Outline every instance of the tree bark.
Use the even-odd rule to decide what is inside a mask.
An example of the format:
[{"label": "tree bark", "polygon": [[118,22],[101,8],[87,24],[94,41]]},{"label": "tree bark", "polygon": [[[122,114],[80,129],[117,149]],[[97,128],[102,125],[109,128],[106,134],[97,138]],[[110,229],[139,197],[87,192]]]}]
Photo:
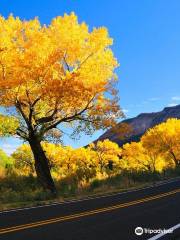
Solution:
[{"label": "tree bark", "polygon": [[48,190],[53,194],[54,198],[57,194],[56,188],[53,180],[51,175],[50,168],[48,162],[48,160],[42,147],[40,142],[37,138],[37,137],[34,136],[29,139],[29,143],[34,156],[35,162],[35,168],[37,176],[38,179],[42,186],[45,190]]},{"label": "tree bark", "polygon": [[180,166],[180,162],[176,157],[173,151],[170,151],[170,153],[174,161],[176,167],[179,167]]}]

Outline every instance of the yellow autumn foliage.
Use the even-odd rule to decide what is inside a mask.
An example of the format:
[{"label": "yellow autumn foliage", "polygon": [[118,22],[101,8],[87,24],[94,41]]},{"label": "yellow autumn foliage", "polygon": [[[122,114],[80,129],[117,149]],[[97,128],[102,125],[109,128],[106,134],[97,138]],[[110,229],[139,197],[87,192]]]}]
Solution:
[{"label": "yellow autumn foliage", "polygon": [[113,42],[108,33],[107,29],[103,27],[95,28],[90,32],[86,23],[79,23],[76,15],[72,13],[69,15],[59,16],[53,19],[49,26],[42,25],[37,18],[27,21],[23,21],[19,18],[11,15],[6,19],[1,16],[0,21],[0,89],[1,93],[0,106],[18,106],[23,112],[27,119],[33,108],[32,122],[37,124],[38,119],[51,115],[55,108],[56,109],[54,114],[56,118],[61,119],[76,113],[84,109],[87,104],[91,102],[92,107],[88,108],[87,115],[91,116],[91,121],[98,116],[103,119],[104,125],[109,125],[114,118],[107,115],[111,112],[118,113],[118,105],[116,100],[105,97],[104,93],[108,91],[113,94],[113,90],[112,83],[117,79],[114,70],[118,65],[110,47]]},{"label": "yellow autumn foliage", "polygon": [[[70,146],[62,146],[62,145],[43,142],[42,146],[49,160],[49,165],[55,178],[59,179],[68,178],[72,178],[76,181],[81,183],[86,182],[86,183],[95,178],[101,179],[116,175],[124,171],[133,172],[148,172],[152,173],[157,172],[161,172],[169,168],[174,168],[176,163],[171,152],[172,150],[178,161],[180,140],[179,142],[179,126],[180,120],[174,119],[170,119],[163,123],[149,130],[142,137],[140,142],[133,142],[124,144],[122,148],[121,148],[115,143],[107,139],[103,141],[99,141],[89,144],[86,148],[80,147],[82,148],[75,149]],[[12,155],[15,160],[15,165],[23,174],[34,173],[34,160],[29,145],[25,144],[17,149]]]}]

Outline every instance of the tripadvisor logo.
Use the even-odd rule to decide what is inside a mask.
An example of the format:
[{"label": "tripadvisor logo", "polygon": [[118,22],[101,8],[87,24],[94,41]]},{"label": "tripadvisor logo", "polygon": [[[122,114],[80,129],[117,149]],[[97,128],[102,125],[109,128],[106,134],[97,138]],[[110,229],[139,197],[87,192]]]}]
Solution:
[{"label": "tripadvisor logo", "polygon": [[144,233],[145,234],[152,234],[159,233],[157,234],[162,233],[160,234],[164,233],[162,234],[172,233],[173,231],[173,229],[172,228],[168,229],[154,229],[144,228],[144,229],[141,227],[136,227],[135,230],[135,234],[140,236],[141,235]]},{"label": "tripadvisor logo", "polygon": [[143,228],[141,227],[136,227],[135,230],[135,234],[138,235],[142,235],[143,233]]}]

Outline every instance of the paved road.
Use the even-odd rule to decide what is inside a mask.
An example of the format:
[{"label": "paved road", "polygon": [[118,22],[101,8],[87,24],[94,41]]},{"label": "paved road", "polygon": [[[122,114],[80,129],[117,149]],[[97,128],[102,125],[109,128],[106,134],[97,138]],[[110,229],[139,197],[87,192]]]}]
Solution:
[{"label": "paved road", "polygon": [[[87,199],[82,201],[70,202],[63,204],[56,204],[48,206],[5,212],[0,212],[0,240],[85,240],[146,240],[158,234],[147,234],[143,233],[141,236],[137,236],[134,232],[136,227],[140,227],[148,229],[168,229],[180,223],[180,180],[176,180],[165,184],[126,193],[116,194],[109,196],[100,197],[92,199]],[[178,227],[173,233],[166,235],[159,239],[180,240],[180,232]]]}]

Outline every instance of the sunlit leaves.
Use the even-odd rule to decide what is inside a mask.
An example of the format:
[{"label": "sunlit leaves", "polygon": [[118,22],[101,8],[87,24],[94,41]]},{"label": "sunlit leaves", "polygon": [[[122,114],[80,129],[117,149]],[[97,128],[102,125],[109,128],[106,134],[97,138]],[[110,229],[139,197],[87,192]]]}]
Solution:
[{"label": "sunlit leaves", "polygon": [[[121,173],[123,171],[137,172],[141,171],[154,172],[161,172],[168,168],[173,168],[176,163],[171,152],[172,150],[177,162],[179,158],[179,143],[180,145],[179,136],[179,124],[180,120],[174,119],[170,119],[166,122],[156,126],[145,133],[140,142],[132,142],[126,144],[121,148],[115,143],[107,139],[103,141],[97,141],[96,143],[92,143],[85,148],[81,147],[82,148],[75,149],[69,146],[64,146],[57,144],[51,144],[47,142],[42,143],[43,148],[49,160],[49,165],[55,177],[59,179],[68,178],[70,180],[76,181],[82,184],[90,181],[95,178],[106,178],[113,175]],[[22,145],[12,155],[15,160],[15,165],[23,174],[32,173],[34,174],[34,159],[29,146],[27,145]]]},{"label": "sunlit leaves", "polygon": [[135,142],[128,143],[123,146],[123,159],[125,163],[126,169],[140,170],[161,171],[168,168],[180,165],[180,120],[176,119],[168,119],[167,121],[156,126],[150,129],[142,136],[141,141],[137,143]]},{"label": "sunlit leaves", "polygon": [[[73,12],[69,15],[59,16],[53,19],[49,26],[42,25],[37,18],[27,21],[16,18],[11,15],[6,19],[1,16],[0,23],[0,87],[1,95],[0,104],[3,106],[15,106],[20,114],[24,112],[23,118],[33,127],[43,128],[42,135],[45,128],[49,130],[49,126],[56,121],[63,119],[68,116],[74,116],[73,120],[79,124],[83,125],[81,131],[87,128],[93,130],[103,127],[109,127],[122,113],[119,111],[117,94],[112,86],[116,78],[114,71],[118,64],[110,47],[112,44],[112,40],[109,36],[107,29],[103,27],[94,28],[91,32],[85,23],[79,23],[77,16]],[[53,117],[49,121],[43,122],[38,120],[51,115]],[[22,110],[17,107],[17,100]],[[106,92],[109,92],[109,98],[107,98]],[[77,113],[81,113],[84,108],[85,111],[77,116]],[[85,108],[89,102],[88,109]],[[67,125],[70,122],[66,121]]]},{"label": "sunlit leaves", "polygon": [[19,125],[19,123],[17,119],[13,117],[7,116],[0,114],[0,136],[7,137],[13,135],[17,134],[16,133],[16,131]]},{"label": "sunlit leaves", "polygon": [[151,129],[143,136],[141,140],[145,148],[149,149],[150,151],[155,153],[160,154],[168,161],[168,160],[172,160],[176,166],[180,164],[180,120],[176,119],[169,119],[164,123],[160,124]]},{"label": "sunlit leaves", "polygon": [[115,143],[107,139],[108,140],[100,141],[96,142],[98,143],[93,143],[89,145],[89,149],[93,150],[94,152],[94,158],[96,161],[96,165],[98,169],[98,171],[102,174],[114,174],[115,172],[117,173],[121,168],[121,162],[119,158],[121,155],[121,148]]}]

